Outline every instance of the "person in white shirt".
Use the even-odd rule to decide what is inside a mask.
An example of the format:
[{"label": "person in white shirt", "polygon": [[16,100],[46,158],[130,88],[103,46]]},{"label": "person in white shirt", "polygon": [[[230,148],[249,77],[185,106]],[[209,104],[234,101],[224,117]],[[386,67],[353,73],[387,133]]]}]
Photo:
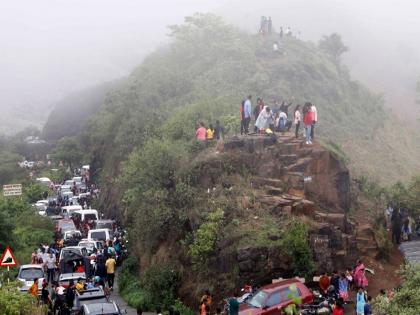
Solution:
[{"label": "person in white shirt", "polygon": [[295,137],[298,138],[298,134],[300,126],[301,120],[300,105],[297,105],[294,112],[294,116],[295,132]]},{"label": "person in white shirt", "polygon": [[317,122],[317,109],[315,105],[313,104],[312,103],[311,110],[313,113],[314,118],[311,130],[311,139],[314,140],[314,133],[315,125]]}]

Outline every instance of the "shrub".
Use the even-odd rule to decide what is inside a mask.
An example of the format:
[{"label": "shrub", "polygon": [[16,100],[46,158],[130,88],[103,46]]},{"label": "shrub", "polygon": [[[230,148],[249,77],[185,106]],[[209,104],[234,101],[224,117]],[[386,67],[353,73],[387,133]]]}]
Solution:
[{"label": "shrub", "polygon": [[293,220],[289,222],[284,231],[282,237],[283,245],[285,252],[292,260],[292,268],[294,273],[299,276],[303,276],[307,278],[311,275],[314,270],[314,263],[311,249],[309,243],[309,235],[308,230],[305,224],[297,219],[293,219]]},{"label": "shrub", "polygon": [[189,253],[192,259],[193,263],[197,267],[203,266],[207,262],[210,255],[214,253],[216,246],[222,222],[224,217],[224,213],[221,209],[217,209],[217,210],[209,214],[205,223],[202,224],[199,229],[195,232],[194,239],[193,243],[189,247]]}]

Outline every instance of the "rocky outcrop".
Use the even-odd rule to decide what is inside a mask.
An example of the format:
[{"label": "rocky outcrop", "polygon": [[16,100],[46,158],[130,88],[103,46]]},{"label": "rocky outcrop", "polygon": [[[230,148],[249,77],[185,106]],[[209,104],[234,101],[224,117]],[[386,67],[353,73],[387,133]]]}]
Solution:
[{"label": "rocky outcrop", "polygon": [[[353,225],[347,218],[347,212],[350,207],[350,183],[349,172],[343,163],[332,154],[318,145],[306,146],[288,135],[279,138],[258,136],[237,139],[227,142],[224,148],[225,152],[233,152],[240,150],[243,159],[254,171],[251,183],[257,201],[263,208],[269,210],[273,215],[302,216],[309,218],[311,244],[318,271],[328,271],[345,268],[348,261],[354,261],[357,257],[357,244]],[[274,250],[263,247],[248,247],[238,249],[236,260],[241,274],[245,274],[249,277],[257,278],[262,269],[266,271],[281,270],[286,273],[288,264],[284,255],[280,255],[281,249]]]}]

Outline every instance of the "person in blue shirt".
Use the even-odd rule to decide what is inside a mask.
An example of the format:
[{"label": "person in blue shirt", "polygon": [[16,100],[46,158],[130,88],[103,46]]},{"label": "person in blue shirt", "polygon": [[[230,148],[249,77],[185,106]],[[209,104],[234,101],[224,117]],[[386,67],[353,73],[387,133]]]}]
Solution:
[{"label": "person in blue shirt", "polygon": [[244,104],[244,114],[243,112],[244,118],[244,128],[245,134],[248,134],[249,132],[249,126],[251,118],[251,111],[252,105],[251,103],[252,97],[250,94]]},{"label": "person in blue shirt", "polygon": [[374,314],[372,312],[372,306],[371,304],[372,298],[373,297],[369,296],[368,295],[367,302],[364,306],[364,315],[370,315]]}]

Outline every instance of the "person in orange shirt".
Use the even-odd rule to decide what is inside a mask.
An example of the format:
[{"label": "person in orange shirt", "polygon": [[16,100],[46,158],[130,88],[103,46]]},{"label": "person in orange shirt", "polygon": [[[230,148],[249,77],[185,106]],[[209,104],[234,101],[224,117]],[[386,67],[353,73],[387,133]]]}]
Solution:
[{"label": "person in orange shirt", "polygon": [[28,293],[35,297],[37,300],[38,298],[38,289],[39,291],[38,284],[38,278],[36,278],[35,277],[34,282],[30,288],[29,287]]}]

